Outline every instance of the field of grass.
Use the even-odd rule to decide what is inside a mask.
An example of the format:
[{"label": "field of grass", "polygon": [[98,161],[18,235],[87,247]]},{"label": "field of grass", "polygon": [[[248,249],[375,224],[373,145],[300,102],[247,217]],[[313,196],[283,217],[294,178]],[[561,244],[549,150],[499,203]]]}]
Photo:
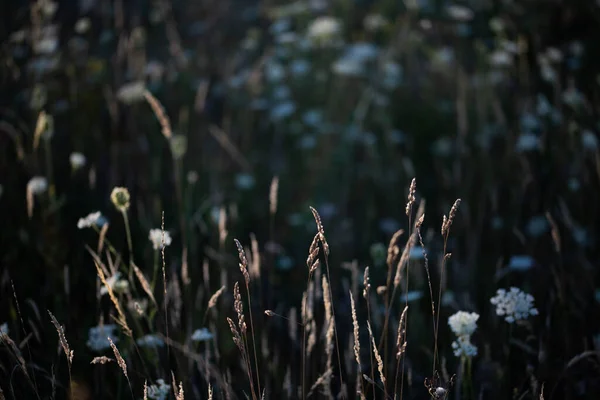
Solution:
[{"label": "field of grass", "polygon": [[600,5],[593,1],[561,1],[305,0],[290,1],[192,0],[22,2],[7,0],[0,22],[0,399],[457,399],[600,399],[600,27]]}]

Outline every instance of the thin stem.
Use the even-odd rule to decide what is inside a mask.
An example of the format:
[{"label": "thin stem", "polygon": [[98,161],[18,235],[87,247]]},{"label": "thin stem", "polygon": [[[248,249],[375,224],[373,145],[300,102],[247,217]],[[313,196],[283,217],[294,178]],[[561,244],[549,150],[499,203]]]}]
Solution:
[{"label": "thin stem", "polygon": [[132,245],[131,232],[127,214],[128,213],[124,210],[122,213],[124,221],[126,232],[127,241],[129,254],[129,270],[128,272],[129,280],[132,281],[133,275],[133,271],[132,266],[134,263],[133,247]]},{"label": "thin stem", "polygon": [[306,299],[304,303],[301,308],[302,316],[303,337],[302,344],[302,395],[303,399],[306,399],[306,378],[305,374],[306,366],[306,330],[307,322],[306,318],[308,302],[309,287],[312,276],[312,272],[310,270],[307,282],[307,290]]},{"label": "thin stem", "polygon": [[250,291],[248,283],[246,281],[247,296],[248,300],[248,304],[250,319],[250,323],[252,338],[255,364],[257,380],[258,392],[260,396],[261,392],[261,387],[259,374],[259,370],[257,356],[257,349],[255,341],[255,332],[253,326],[252,303],[251,305]]},{"label": "thin stem", "polygon": [[[336,349],[338,357],[339,378],[340,384],[340,390],[343,390],[344,385],[343,382],[341,362],[341,356],[339,348],[339,343],[337,329],[337,325],[335,321],[335,312],[332,292],[330,284],[329,286],[329,294],[331,303],[332,313],[332,322],[334,325],[334,330],[336,345]],[[332,282],[330,275],[330,272],[328,260],[328,256],[329,255],[325,254],[325,263],[328,282]]]},{"label": "thin stem", "polygon": [[432,374],[435,373],[438,349],[438,344],[439,322],[439,317],[441,310],[441,302],[443,283],[443,278],[445,269],[446,259],[446,255],[448,236],[448,231],[444,237],[444,243],[442,257],[442,262],[440,274],[440,283],[438,295],[438,309],[436,315],[436,322],[434,328],[434,337],[435,335],[434,348],[433,370]]}]

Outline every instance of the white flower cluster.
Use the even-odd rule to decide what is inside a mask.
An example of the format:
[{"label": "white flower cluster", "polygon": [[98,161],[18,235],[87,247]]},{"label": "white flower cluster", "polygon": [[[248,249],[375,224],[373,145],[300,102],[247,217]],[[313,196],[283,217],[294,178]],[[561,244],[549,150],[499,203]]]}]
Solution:
[{"label": "white flower cluster", "polygon": [[211,340],[213,337],[212,333],[209,332],[207,328],[202,328],[196,330],[191,337],[192,341],[198,342]]},{"label": "white flower cluster", "polygon": [[454,355],[457,357],[472,357],[477,355],[478,350],[476,346],[472,344],[470,336],[460,336],[452,343],[452,347],[454,351]]},{"label": "white flower cluster", "polygon": [[38,195],[45,192],[48,188],[48,182],[46,178],[45,177],[37,176],[33,176],[29,181],[27,185],[27,191],[32,194],[34,195]]},{"label": "white flower cluster", "polygon": [[156,335],[152,334],[148,334],[138,339],[136,342],[140,347],[146,347],[151,348],[158,347],[162,347],[164,346],[164,342],[161,338]]},{"label": "white flower cluster", "polygon": [[147,393],[148,399],[157,400],[165,400],[168,398],[170,390],[170,386],[165,383],[163,379],[157,379],[156,385],[152,385],[148,386],[148,390]]},{"label": "white flower cluster", "polygon": [[107,286],[109,286],[113,291],[121,293],[127,291],[129,284],[127,280],[121,279],[120,280],[121,274],[120,272],[116,272],[114,275],[106,279],[107,285],[103,285],[100,290],[100,294],[103,295],[108,294],[108,290]]},{"label": "white flower cluster", "polygon": [[[163,231],[160,229],[151,229],[149,232],[149,239],[152,243],[154,250],[162,249],[163,245]],[[166,248],[168,246],[173,242],[169,232],[165,231],[164,234],[164,244]]]},{"label": "white flower cluster", "polygon": [[106,324],[104,325],[100,325],[89,329],[88,337],[87,346],[94,351],[99,352],[110,348],[110,343],[108,339],[110,337],[114,344],[118,342],[118,338],[115,333],[117,326],[114,324]]},{"label": "white flower cluster", "polygon": [[456,334],[457,338],[452,344],[455,357],[472,357],[476,355],[478,350],[476,346],[471,343],[471,336],[475,331],[477,327],[477,321],[479,318],[479,314],[462,311],[459,311],[448,318],[448,323],[452,331]]},{"label": "white flower cluster", "polygon": [[327,16],[322,16],[315,19],[308,28],[307,36],[309,40],[316,42],[323,43],[328,43],[333,41],[337,36],[341,34],[342,27],[340,21],[335,18]]},{"label": "white flower cluster", "polygon": [[532,295],[526,293],[515,287],[511,287],[509,291],[502,289],[497,290],[496,296],[492,297],[490,301],[492,304],[496,306],[496,314],[499,316],[504,316],[505,321],[512,323],[516,321],[526,320],[531,315],[538,315],[538,310],[533,305],[534,299]]},{"label": "white flower cluster", "polygon": [[102,225],[102,216],[101,212],[97,211],[99,212],[94,212],[89,214],[85,217],[79,219],[77,225],[78,229],[90,228],[90,227],[94,226],[98,226]]},{"label": "white flower cluster", "polygon": [[477,322],[480,316],[476,313],[471,313],[463,311],[459,311],[453,315],[449,318],[448,323],[452,331],[458,336],[469,336],[473,334],[477,327]]},{"label": "white flower cluster", "polygon": [[2,324],[0,324],[0,333],[2,333],[8,335],[9,331],[7,322]]},{"label": "white flower cluster", "polygon": [[77,152],[74,152],[70,154],[69,161],[73,170],[76,170],[81,168],[85,166],[87,161],[85,156],[81,153]]}]

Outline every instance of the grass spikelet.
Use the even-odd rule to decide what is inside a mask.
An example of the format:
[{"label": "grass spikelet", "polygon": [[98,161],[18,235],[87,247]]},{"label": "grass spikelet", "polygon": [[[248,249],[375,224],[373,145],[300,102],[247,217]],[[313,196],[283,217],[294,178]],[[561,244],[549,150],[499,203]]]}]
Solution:
[{"label": "grass spikelet", "polygon": [[250,237],[251,239],[251,260],[249,268],[250,277],[255,278],[260,278],[260,274],[261,260],[258,242],[254,233],[251,233]]},{"label": "grass spikelet", "polygon": [[250,278],[248,270],[248,261],[243,247],[240,242],[236,239],[234,239],[237,248],[240,261],[239,266],[240,270],[243,274],[246,285],[248,285],[250,281]]},{"label": "grass spikelet", "polygon": [[216,306],[217,302],[219,298],[226,289],[226,288],[227,287],[223,286],[215,292],[211,297],[209,300],[207,308],[210,309]]},{"label": "grass spikelet", "polygon": [[135,264],[131,264],[137,277],[144,291],[148,296],[154,304],[157,307],[157,303],[154,296],[150,285],[143,273]]},{"label": "grass spikelet", "polygon": [[176,400],[184,400],[184,393],[183,384],[184,383],[180,382],[178,392],[177,390],[176,396]]},{"label": "grass spikelet", "polygon": [[219,211],[218,227],[219,239],[219,244],[222,248],[228,235],[227,226],[227,215],[226,210],[224,206],[222,206]]},{"label": "grass spikelet", "polygon": [[144,389],[143,396],[143,400],[147,400],[148,399],[147,395],[148,397],[148,391],[147,380],[145,380],[144,383]]},{"label": "grass spikelet", "polygon": [[238,318],[238,324],[241,334],[245,335],[247,331],[247,327],[243,311],[243,303],[241,299],[241,296],[239,288],[239,283],[235,281],[234,288],[234,310],[236,311]]},{"label": "grass spikelet", "polygon": [[56,329],[59,337],[59,341],[69,364],[69,369],[71,366],[74,353],[70,348],[65,336],[64,329],[59,323],[53,314],[48,310],[49,315],[52,323]]},{"label": "grass spikelet", "polygon": [[405,211],[407,216],[410,216],[414,203],[416,199],[415,197],[416,189],[416,178],[413,178],[410,185],[409,190],[408,199]]},{"label": "grass spikelet", "polygon": [[208,400],[212,400],[213,398],[213,389],[210,383],[208,385]]},{"label": "grass spikelet", "polygon": [[132,332],[127,323],[125,315],[115,294],[112,288],[107,281],[103,270],[100,266],[98,262],[94,259],[94,263],[96,267],[97,273],[102,283],[106,288],[112,303],[115,307],[119,316],[117,321],[127,335],[131,337]]},{"label": "grass spikelet", "polygon": [[318,378],[315,382],[311,387],[307,395],[307,398],[311,397],[316,389],[321,386],[325,386],[328,385],[331,380],[331,377],[333,373],[333,369],[329,368],[320,376]]},{"label": "grass spikelet", "polygon": [[158,120],[161,126],[163,136],[167,139],[172,139],[172,131],[169,119],[164,110],[164,108],[158,100],[148,90],[144,90],[144,96]]},{"label": "grass spikelet", "polygon": [[329,254],[329,246],[326,239],[321,217],[316,209],[312,207],[310,207],[310,209],[317,225],[318,237],[323,247],[323,248],[326,258]]},{"label": "grass spikelet", "polygon": [[[359,331],[359,327],[355,303],[351,290],[349,292],[351,304],[351,310],[353,325],[353,333],[354,343],[353,348],[354,354],[358,369],[358,375],[361,371],[360,348]],[[364,398],[364,394],[362,394],[362,389],[360,389],[361,393],[361,398]]]},{"label": "grass spikelet", "polygon": [[101,356],[99,357],[94,357],[90,363],[91,364],[100,364],[102,365],[107,363],[114,362],[115,360],[111,358],[105,356]]},{"label": "grass spikelet", "polygon": [[442,226],[441,232],[443,236],[447,236],[448,233],[455,217],[461,202],[461,200],[459,197],[454,203],[449,213],[448,217],[444,216]]},{"label": "grass spikelet", "polygon": [[107,337],[108,340],[115,356],[117,363],[121,369],[124,375],[127,379],[129,381],[127,369],[127,366],[118,349],[110,337]]},{"label": "grass spikelet", "polygon": [[408,306],[405,306],[400,318],[398,326],[397,334],[396,349],[397,350],[396,357],[397,359],[401,357],[404,353],[407,345],[406,338],[406,331],[405,329]]},{"label": "grass spikelet", "polygon": [[269,194],[269,207],[271,215],[273,215],[277,213],[278,199],[279,179],[276,175],[272,180],[271,182]]},{"label": "grass spikelet", "polygon": [[377,362],[378,366],[378,370],[380,377],[381,380],[384,385],[384,390],[385,388],[386,378],[385,379],[384,370],[384,366],[383,361],[377,347],[373,334],[370,323],[371,322],[367,321],[367,325],[371,342],[372,342],[374,356]]}]

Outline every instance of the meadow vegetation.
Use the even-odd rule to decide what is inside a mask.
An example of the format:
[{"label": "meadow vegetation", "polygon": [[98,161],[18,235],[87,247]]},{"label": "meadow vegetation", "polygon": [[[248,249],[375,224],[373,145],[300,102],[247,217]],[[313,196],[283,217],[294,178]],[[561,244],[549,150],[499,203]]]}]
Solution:
[{"label": "meadow vegetation", "polygon": [[600,7],[596,1],[470,1],[386,0],[206,1],[150,0],[142,7],[126,0],[65,2],[7,2],[0,34],[0,217],[0,400],[9,399],[467,399],[600,399],[600,293],[598,244],[600,224],[600,85]]}]

